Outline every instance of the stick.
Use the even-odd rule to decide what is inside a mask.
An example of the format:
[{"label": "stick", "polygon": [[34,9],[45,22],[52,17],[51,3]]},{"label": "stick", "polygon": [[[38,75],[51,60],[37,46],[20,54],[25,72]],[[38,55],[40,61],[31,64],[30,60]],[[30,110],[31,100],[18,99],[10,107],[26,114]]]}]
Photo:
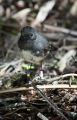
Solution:
[{"label": "stick", "polygon": [[39,112],[37,115],[41,120],[48,120],[48,118],[44,116],[44,115]]},{"label": "stick", "polygon": [[50,105],[53,110],[63,118],[66,120],[68,120],[59,109],[57,105],[53,103],[51,99],[49,99],[41,90],[40,92],[40,88],[39,90],[33,82],[32,85],[34,88],[42,98],[46,100],[46,102]]},{"label": "stick", "polygon": [[77,77],[77,74],[73,73],[69,73],[71,74],[66,74],[55,77],[51,78],[48,80],[46,81],[50,83],[51,83],[60,79],[62,79],[66,77],[71,77],[72,76]]},{"label": "stick", "polygon": [[67,34],[74,35],[72,36],[77,36],[77,31],[72,30],[70,29],[64,28],[53,26],[46,24],[43,26],[47,29],[57,32],[61,32]]}]

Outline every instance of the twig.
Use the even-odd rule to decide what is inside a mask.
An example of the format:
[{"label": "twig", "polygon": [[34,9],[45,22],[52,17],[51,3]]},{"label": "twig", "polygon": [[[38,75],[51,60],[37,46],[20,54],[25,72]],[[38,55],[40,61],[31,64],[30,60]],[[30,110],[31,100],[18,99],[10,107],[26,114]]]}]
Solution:
[{"label": "twig", "polygon": [[1,69],[5,67],[7,67],[11,65],[15,65],[20,63],[24,60],[22,59],[17,60],[15,62],[15,60],[9,63],[4,63],[4,64],[0,66],[0,70]]},{"label": "twig", "polygon": [[61,75],[57,77],[50,78],[48,81],[47,79],[48,83],[51,83],[60,79],[62,79],[66,77],[74,76],[77,77],[77,74],[71,73],[69,74],[67,74]]},{"label": "twig", "polygon": [[44,27],[47,29],[57,32],[61,32],[67,34],[74,35],[72,36],[77,36],[77,32],[69,29],[58,27],[45,24]]},{"label": "twig", "polygon": [[[9,66],[14,66],[14,67],[21,63],[23,60],[24,59],[20,59],[20,60],[9,62],[11,63],[7,63],[1,66],[0,67],[1,68],[2,68],[0,72],[0,77],[4,75],[6,71]],[[10,74],[11,73],[8,73],[8,77]],[[15,72],[16,72],[16,71],[15,70]]]},{"label": "twig", "polygon": [[53,111],[54,109],[56,113],[60,115],[60,116],[66,120],[68,120],[59,109],[56,104],[53,103],[43,92],[38,89],[34,83],[32,83],[32,85],[34,88],[42,98],[44,98],[49,105],[53,108]]}]

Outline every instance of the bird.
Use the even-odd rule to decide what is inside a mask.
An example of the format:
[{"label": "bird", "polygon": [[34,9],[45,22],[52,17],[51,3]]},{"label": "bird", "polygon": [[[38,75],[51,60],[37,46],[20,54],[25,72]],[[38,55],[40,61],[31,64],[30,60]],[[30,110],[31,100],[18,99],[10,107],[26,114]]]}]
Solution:
[{"label": "bird", "polygon": [[28,62],[33,64],[37,64],[37,65],[41,63],[41,61],[42,61],[48,56],[49,52],[49,43],[47,39],[39,33],[33,28],[29,26],[26,26],[21,29],[21,34],[18,41],[18,46],[20,50],[20,54],[21,54],[23,59]]}]

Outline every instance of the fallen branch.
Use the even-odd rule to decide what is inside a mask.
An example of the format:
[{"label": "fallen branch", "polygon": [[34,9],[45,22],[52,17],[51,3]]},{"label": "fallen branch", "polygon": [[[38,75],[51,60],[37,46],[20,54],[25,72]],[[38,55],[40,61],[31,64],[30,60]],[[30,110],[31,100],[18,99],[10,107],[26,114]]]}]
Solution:
[{"label": "fallen branch", "polygon": [[69,61],[72,60],[72,57],[75,57],[76,53],[76,50],[72,50],[74,49],[70,50],[69,50],[61,59],[58,63],[58,65],[59,71],[64,72],[62,71],[66,68],[67,64],[67,60],[69,65]]},{"label": "fallen branch", "polygon": [[[68,89],[77,89],[77,85],[73,85],[69,86],[68,84],[60,84],[56,85],[37,85],[37,88],[42,89],[51,89],[55,88]],[[15,88],[3,90],[0,91],[0,95],[2,93],[14,92],[19,91],[32,90],[35,88],[31,87],[18,87],[20,88]]]},{"label": "fallen branch", "polygon": [[58,32],[54,33],[56,32],[52,33],[54,32],[46,33],[48,32],[44,33],[40,33],[47,38],[48,38],[52,41],[54,41],[54,39],[57,40],[64,40],[65,37],[65,40],[71,42],[69,41],[73,42],[77,42],[77,37],[74,37],[70,35],[67,36],[63,33],[58,33],[60,32],[56,33]]}]

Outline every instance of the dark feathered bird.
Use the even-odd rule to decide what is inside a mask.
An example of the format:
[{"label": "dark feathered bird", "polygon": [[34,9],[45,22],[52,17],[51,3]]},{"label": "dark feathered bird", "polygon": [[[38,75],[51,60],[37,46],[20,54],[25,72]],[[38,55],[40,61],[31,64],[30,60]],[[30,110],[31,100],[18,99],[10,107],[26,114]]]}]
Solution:
[{"label": "dark feathered bird", "polygon": [[49,51],[48,52],[49,48],[49,44],[47,40],[34,29],[32,27],[28,26],[27,26],[23,28],[22,27],[21,34],[21,35],[18,41],[18,45],[20,49],[20,51],[22,55],[22,56],[26,61],[31,63],[38,64],[44,59],[45,59]]}]

